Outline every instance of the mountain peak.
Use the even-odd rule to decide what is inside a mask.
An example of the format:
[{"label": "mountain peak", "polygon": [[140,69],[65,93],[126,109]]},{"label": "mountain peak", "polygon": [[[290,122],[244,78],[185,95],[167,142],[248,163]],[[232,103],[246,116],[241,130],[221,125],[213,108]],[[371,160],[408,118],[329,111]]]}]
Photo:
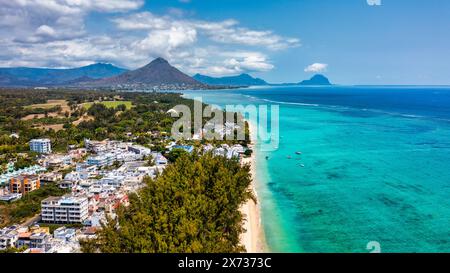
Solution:
[{"label": "mountain peak", "polygon": [[167,84],[192,85],[201,85],[199,82],[188,76],[180,71],[176,68],[170,65],[168,61],[160,57],[158,57],[148,64],[143,67],[137,69],[132,71],[129,71],[118,76],[101,80],[96,83],[106,85],[131,84],[138,84],[151,85],[155,86]]},{"label": "mountain peak", "polygon": [[170,63],[165,59],[161,57],[159,57],[155,59],[149,64],[165,63],[168,64]]}]

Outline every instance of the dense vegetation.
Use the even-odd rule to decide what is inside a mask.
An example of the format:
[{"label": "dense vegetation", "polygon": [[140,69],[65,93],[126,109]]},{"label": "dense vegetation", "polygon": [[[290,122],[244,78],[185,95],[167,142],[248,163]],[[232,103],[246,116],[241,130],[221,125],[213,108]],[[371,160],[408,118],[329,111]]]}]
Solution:
[{"label": "dense vegetation", "polygon": [[245,250],[239,242],[239,235],[243,232],[242,221],[242,216],[239,210],[240,205],[250,198],[254,198],[249,188],[251,181],[249,166],[243,166],[236,160],[213,156],[209,154],[203,156],[180,154],[175,163],[168,166],[164,173],[154,181],[147,179],[147,187],[143,188],[137,195],[130,196],[130,206],[126,208],[119,208],[116,220],[110,219],[99,233],[97,239],[82,242],[82,251],[87,252],[124,253],[194,253],[241,252]]},{"label": "dense vegetation", "polygon": [[[171,93],[122,93],[102,91],[37,90],[22,89],[18,90],[0,90],[0,131],[0,149],[8,149],[4,152],[24,152],[28,150],[27,143],[29,139],[40,137],[50,137],[55,151],[65,151],[68,144],[81,144],[84,138],[101,140],[106,138],[117,139],[126,139],[125,133],[133,133],[138,135],[137,142],[147,143],[152,140],[143,133],[153,131],[170,132],[170,127],[174,120],[165,112],[178,104],[193,105],[191,100],[183,99],[179,94]],[[59,118],[51,117],[28,120],[23,120],[27,115],[41,113],[42,109],[30,108],[29,105],[44,103],[48,100],[66,100],[72,111],[68,118]],[[123,100],[126,105],[130,100],[135,107],[127,109],[120,104],[114,108],[110,108],[100,103],[95,104],[87,110],[81,105],[84,103],[98,101],[112,101],[114,100]],[[36,122],[50,124],[63,123],[66,130],[42,130],[31,125]],[[92,118],[75,125],[71,122],[87,112]],[[13,133],[18,133],[19,139],[9,136]]]},{"label": "dense vegetation", "polygon": [[41,201],[49,196],[61,196],[67,193],[67,191],[59,188],[54,184],[49,184],[40,188],[25,195],[20,199],[16,201],[9,203],[4,202],[0,202],[0,227],[7,226],[15,223],[19,223],[30,217],[34,216],[40,212]]},{"label": "dense vegetation", "polygon": [[[131,133],[135,137],[134,141],[143,144],[155,146],[156,150],[163,149],[159,135],[164,132],[169,133],[174,119],[165,112],[176,105],[183,104],[193,107],[193,101],[182,98],[179,94],[171,93],[122,93],[106,91],[68,90],[45,90],[17,89],[0,89],[0,148],[0,174],[10,160],[17,161],[17,166],[24,167],[34,164],[34,155],[29,152],[28,141],[33,138],[45,137],[51,139],[53,150],[57,152],[66,152],[68,145],[82,145],[85,138],[96,140],[102,140],[106,138],[121,140],[130,140],[127,133]],[[48,100],[59,100],[66,101],[71,110],[62,117],[44,117],[25,119],[28,115],[41,114],[43,110],[48,114],[55,110],[59,111],[59,107],[41,108],[33,108],[29,105],[44,105]],[[44,129],[34,126],[38,124],[50,125],[63,123],[63,130]],[[116,107],[108,107],[101,103],[93,103],[97,101],[114,101],[118,101]],[[88,117],[77,124],[73,122],[83,116]],[[92,103],[89,109],[85,109],[84,103]],[[149,132],[158,132],[158,135],[149,134]],[[131,101],[133,107],[127,107]],[[17,138],[11,134],[18,134]]]},{"label": "dense vegetation", "polygon": [[[170,133],[171,127],[175,119],[170,116],[167,111],[177,105],[182,104],[186,105],[193,110],[194,100],[185,99],[175,93],[91,91],[85,90],[43,90],[21,89],[0,89],[0,150],[0,164],[4,167],[7,162],[21,158],[20,167],[24,167],[34,164],[34,155],[29,152],[28,141],[33,138],[45,137],[51,139],[54,152],[66,152],[68,145],[82,145],[85,139],[102,140],[107,138],[111,139],[129,141],[131,140],[143,145],[149,145],[153,150],[164,151],[164,144],[160,141]],[[60,107],[54,106],[46,109],[29,107],[33,105],[44,105],[49,100],[59,100],[66,101],[70,111],[59,117],[49,116],[23,120],[29,115],[47,113],[54,110],[58,111]],[[36,124],[44,125],[63,124],[62,130],[44,129],[36,126]],[[111,107],[112,101],[116,101],[116,107]],[[91,105],[88,109],[84,108],[87,102]],[[76,119],[80,119],[80,123],[75,123]],[[109,102],[106,104],[93,102]],[[14,132],[18,137],[11,136]],[[130,101],[133,107],[129,107]],[[90,117],[85,119],[81,117]]]}]

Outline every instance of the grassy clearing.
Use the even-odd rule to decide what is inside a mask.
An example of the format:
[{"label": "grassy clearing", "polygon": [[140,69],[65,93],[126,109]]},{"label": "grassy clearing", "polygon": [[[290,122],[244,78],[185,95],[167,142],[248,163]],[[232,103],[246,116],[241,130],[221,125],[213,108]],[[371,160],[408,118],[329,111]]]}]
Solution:
[{"label": "grassy clearing", "polygon": [[85,109],[89,109],[94,103],[100,103],[104,105],[109,108],[115,108],[119,105],[125,105],[127,109],[131,109],[132,105],[132,102],[130,101],[104,101],[100,102],[95,102],[83,103],[82,105]]},{"label": "grassy clearing", "polygon": [[[48,117],[64,117],[64,113],[67,112],[71,113],[71,110],[66,100],[48,100],[47,103],[43,104],[35,104],[24,107],[27,109],[47,109],[49,110],[57,106],[61,106],[61,111],[60,113],[54,112],[50,112],[48,113]],[[39,114],[30,114],[20,119],[25,120],[30,120],[42,118],[46,117],[46,115],[41,113]]]},{"label": "grassy clearing", "polygon": [[65,100],[48,100],[47,103],[43,104],[35,104],[27,106],[25,107],[28,108],[33,109],[40,108],[45,109],[49,109],[59,105],[64,109],[65,107],[69,107],[67,105],[67,101]]}]

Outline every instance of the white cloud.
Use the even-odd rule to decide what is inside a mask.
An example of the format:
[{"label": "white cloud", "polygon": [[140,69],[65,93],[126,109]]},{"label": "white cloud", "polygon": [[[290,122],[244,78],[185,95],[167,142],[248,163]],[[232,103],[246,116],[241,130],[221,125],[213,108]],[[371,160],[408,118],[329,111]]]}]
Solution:
[{"label": "white cloud", "polygon": [[[12,35],[12,39],[21,42],[46,42],[50,40],[61,40],[81,37],[85,32],[84,17],[90,12],[94,11],[99,12],[122,12],[136,9],[143,5],[143,0],[0,0],[0,35],[4,35],[6,31],[9,37]],[[1,29],[2,25],[9,28]]]},{"label": "white cloud", "polygon": [[121,17],[113,19],[112,20],[117,26],[119,29],[126,30],[142,30],[161,29],[165,29],[169,28],[172,24],[169,17],[158,16],[154,16],[151,12],[142,12],[141,13],[137,13],[127,17]]},{"label": "white cloud", "polygon": [[315,73],[322,72],[326,71],[328,64],[319,63],[315,63],[310,65],[303,70],[306,72],[311,72]]},{"label": "white cloud", "polygon": [[262,31],[252,30],[247,28],[237,27],[238,22],[231,20],[227,20],[219,23],[213,22],[199,22],[195,24],[198,28],[204,30],[207,36],[217,42],[228,44],[237,44],[254,46],[265,47],[271,50],[280,50],[292,47],[300,46],[300,40],[295,38],[285,38],[275,34],[271,31]]},{"label": "white cloud", "polygon": [[152,53],[162,57],[169,58],[172,52],[179,49],[181,47],[191,45],[195,43],[197,39],[197,33],[195,29],[181,25],[174,25],[167,29],[156,29],[149,32],[146,38],[137,42],[133,44],[132,48],[134,48],[145,53],[146,52],[152,52]]},{"label": "white cloud", "polygon": [[36,35],[41,36],[54,36],[56,32],[55,31],[53,28],[47,25],[40,25],[42,26],[38,27],[35,33]]},{"label": "white cloud", "polygon": [[[221,51],[220,48],[214,47],[209,47],[205,48],[197,49],[191,52],[185,52],[180,55],[177,54],[175,58],[178,58],[184,60],[182,62],[178,62],[178,66],[182,68],[188,73],[192,74],[199,73],[211,76],[221,76],[234,75],[249,72],[255,72],[268,71],[274,68],[274,65],[270,63],[266,55],[255,51]],[[214,55],[214,59],[210,57]]]},{"label": "white cloud", "polygon": [[[102,0],[98,1],[84,0],[50,0],[46,1],[28,0],[0,0],[0,42],[2,46],[0,53],[0,66],[61,67],[73,67],[85,65],[98,61],[102,61],[133,69],[144,65],[156,57],[163,57],[183,71],[190,74],[200,73],[215,76],[231,75],[245,72],[268,71],[275,68],[269,57],[272,51],[299,46],[299,39],[280,36],[269,30],[258,30],[242,27],[238,21],[232,19],[221,21],[204,21],[183,18],[183,12],[174,11],[162,16],[147,12],[120,14],[116,13],[138,9],[144,2],[140,0]],[[93,11],[114,14],[111,20],[116,30],[105,33],[90,33],[85,26],[87,15]]]},{"label": "white cloud", "polygon": [[271,31],[262,31],[239,27],[239,23],[235,20],[215,21],[206,21],[190,20],[176,19],[166,16],[158,16],[148,12],[143,12],[124,17],[120,17],[113,19],[119,29],[126,30],[141,30],[168,29],[175,25],[182,25],[196,29],[201,34],[215,42],[225,44],[234,44],[261,47],[272,50],[280,50],[292,47],[300,46],[300,40],[296,38],[284,37],[275,34]]}]

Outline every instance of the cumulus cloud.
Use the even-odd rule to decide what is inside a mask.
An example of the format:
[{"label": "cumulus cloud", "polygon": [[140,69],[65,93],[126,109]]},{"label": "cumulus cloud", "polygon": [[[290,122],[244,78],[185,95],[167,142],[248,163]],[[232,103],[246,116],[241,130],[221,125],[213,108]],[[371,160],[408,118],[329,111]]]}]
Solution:
[{"label": "cumulus cloud", "polygon": [[0,0],[0,27],[11,27],[8,29],[0,29],[0,35],[4,35],[7,30],[14,40],[21,42],[45,42],[51,40],[62,40],[66,39],[77,38],[85,33],[84,17],[90,12],[94,11],[99,12],[123,12],[137,9],[143,5],[143,0],[44,0]]},{"label": "cumulus cloud", "polygon": [[41,36],[54,36],[56,32],[55,31],[53,28],[47,25],[42,25],[36,29],[36,35]]},{"label": "cumulus cloud", "polygon": [[282,37],[268,30],[263,31],[250,29],[239,26],[239,22],[235,20],[213,21],[186,20],[180,19],[176,19],[166,16],[158,16],[148,12],[143,12],[113,19],[119,29],[126,30],[142,30],[165,29],[169,29],[174,25],[183,25],[187,27],[194,28],[199,33],[207,37],[216,42],[226,44],[233,44],[254,46],[263,47],[272,50],[280,50],[292,47],[300,46],[300,40],[296,38],[286,37]]},{"label": "cumulus cloud", "polygon": [[303,70],[306,72],[311,72],[315,73],[322,72],[326,71],[328,64],[319,63],[315,63],[308,66]]},{"label": "cumulus cloud", "polygon": [[[209,48],[205,48],[192,53],[189,63],[179,64],[184,67],[186,71],[192,74],[199,73],[211,76],[221,76],[234,75],[246,72],[255,72],[268,71],[274,68],[274,67],[269,61],[266,55],[255,51],[221,51],[217,48],[211,47]],[[208,56],[216,56],[213,60]]]},{"label": "cumulus cloud", "polygon": [[213,22],[201,22],[193,23],[196,27],[204,31],[206,35],[216,42],[232,44],[237,44],[255,46],[265,47],[271,50],[279,50],[291,47],[296,47],[300,45],[300,40],[295,38],[285,38],[275,34],[271,31],[263,31],[253,30],[246,28],[238,27],[238,22],[231,20],[227,20],[219,23]]},{"label": "cumulus cloud", "polygon": [[197,39],[197,33],[195,29],[186,26],[180,25],[174,25],[167,29],[157,29],[150,31],[145,39],[138,41],[133,44],[133,48],[142,52],[145,54],[145,52],[151,52],[155,55],[162,56],[160,57],[170,58],[172,52],[182,47],[194,44]]}]

